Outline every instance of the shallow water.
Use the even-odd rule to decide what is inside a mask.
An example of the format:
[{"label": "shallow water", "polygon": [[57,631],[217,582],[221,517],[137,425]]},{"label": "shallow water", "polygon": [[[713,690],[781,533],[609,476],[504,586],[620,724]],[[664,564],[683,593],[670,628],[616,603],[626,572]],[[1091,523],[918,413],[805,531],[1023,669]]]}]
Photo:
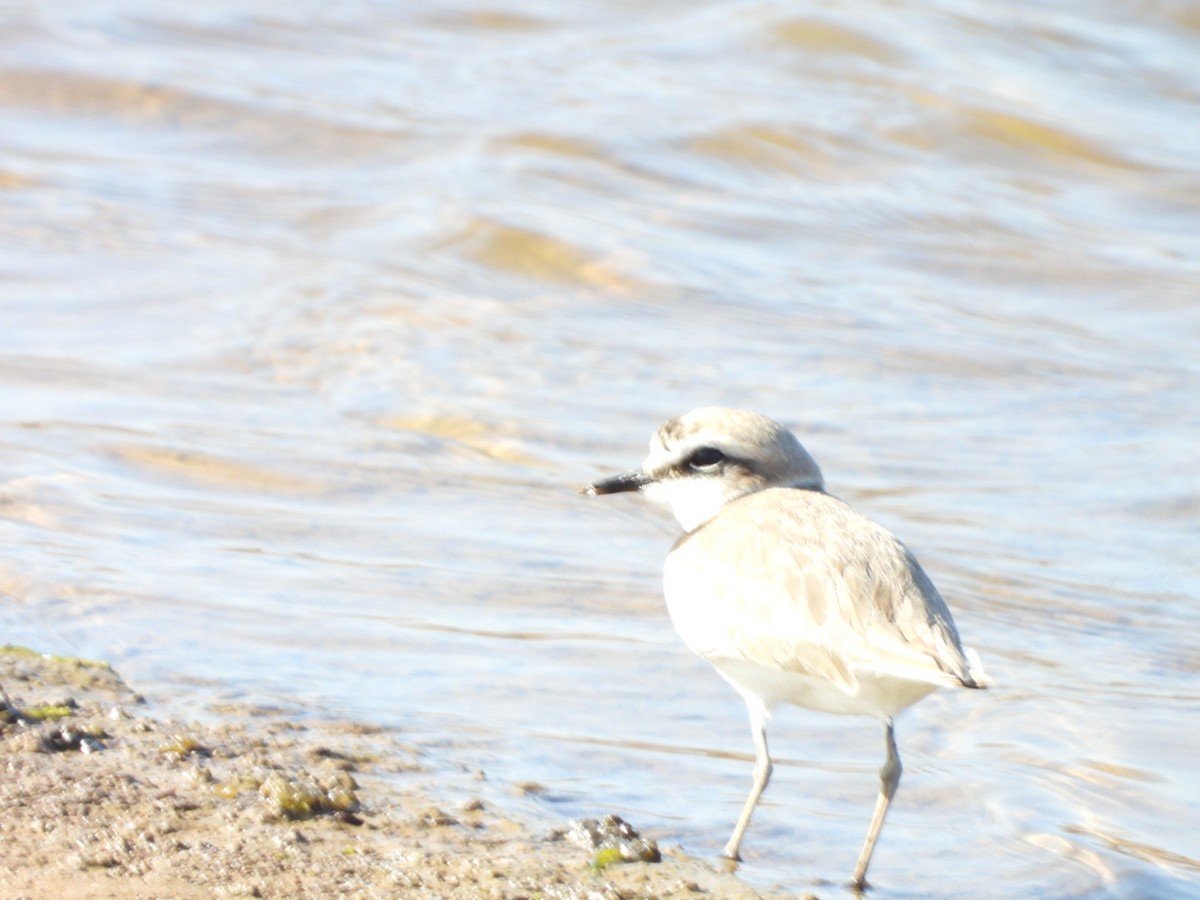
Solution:
[{"label": "shallow water", "polygon": [[[477,770],[537,824],[614,810],[661,840],[715,856],[749,788],[751,744],[740,699],[674,638],[657,590],[673,523],[635,498],[580,498],[578,484],[639,462],[651,430],[666,417],[707,402],[753,407],[792,424],[823,467],[831,489],[894,529],[921,557],[999,686],[987,695],[935,695],[899,721],[906,776],[872,869],[878,897],[1200,897],[1199,545],[1200,335],[1200,18],[1191,4],[778,4],[294,4],[264,11],[204,0],[176,9],[148,3],[8,4],[0,37],[0,377],[4,385],[0,422],[0,639],[112,661],[140,690],[184,705],[234,697],[372,718],[412,733],[447,772]],[[749,881],[800,890],[848,875],[871,809],[883,746],[875,723],[782,710],[771,733],[780,766],[745,844]],[[512,784],[540,782],[547,792],[518,800]]]}]

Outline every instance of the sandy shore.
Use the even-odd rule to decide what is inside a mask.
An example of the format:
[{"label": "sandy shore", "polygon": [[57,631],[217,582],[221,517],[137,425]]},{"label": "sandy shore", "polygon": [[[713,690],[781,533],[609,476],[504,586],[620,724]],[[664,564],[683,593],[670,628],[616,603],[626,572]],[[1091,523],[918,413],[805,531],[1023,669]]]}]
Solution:
[{"label": "sandy shore", "polygon": [[[108,665],[7,647],[0,649],[0,683],[12,704],[0,712],[0,874],[8,898],[288,897],[595,898],[717,897],[745,900],[764,896],[713,864],[664,848],[659,862],[620,862],[622,838],[610,827],[611,844],[596,847],[575,839],[566,821],[560,834],[538,835],[470,794],[438,806],[398,775],[422,770],[421,754],[398,734],[354,723],[295,724],[278,711],[230,707],[206,714],[207,724],[183,723],[156,716],[154,703],[133,692]],[[654,849],[625,835],[625,856],[651,856]]]}]

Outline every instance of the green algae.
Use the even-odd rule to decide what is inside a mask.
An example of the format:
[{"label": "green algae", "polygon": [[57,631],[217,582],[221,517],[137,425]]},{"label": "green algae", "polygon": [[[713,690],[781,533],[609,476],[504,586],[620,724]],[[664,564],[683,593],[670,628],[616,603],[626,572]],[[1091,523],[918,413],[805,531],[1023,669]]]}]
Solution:
[{"label": "green algae", "polygon": [[322,814],[350,814],[357,810],[360,804],[356,793],[357,784],[344,773],[339,772],[332,779],[322,783],[303,770],[292,778],[278,772],[271,773],[261,784],[259,792],[276,818],[291,820],[307,819]]},{"label": "green algae", "polygon": [[20,711],[20,717],[26,720],[40,722],[50,721],[70,717],[76,711],[73,707],[65,705],[42,705],[44,706],[23,707]]},{"label": "green algae", "polygon": [[112,666],[106,662],[71,656],[43,653],[21,645],[6,644],[0,646],[0,654],[16,657],[39,658],[59,665],[82,669],[97,669],[109,672],[114,672]]}]

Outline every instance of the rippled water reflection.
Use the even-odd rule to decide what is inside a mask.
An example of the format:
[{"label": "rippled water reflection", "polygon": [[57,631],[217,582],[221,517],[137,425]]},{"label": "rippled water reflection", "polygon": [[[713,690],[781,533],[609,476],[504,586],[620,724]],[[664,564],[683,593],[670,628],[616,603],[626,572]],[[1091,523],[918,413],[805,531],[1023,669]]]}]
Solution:
[{"label": "rippled water reflection", "polygon": [[[574,488],[599,473],[636,463],[655,424],[701,402],[752,406],[793,424],[824,468],[832,490],[892,527],[920,554],[1000,686],[985,697],[935,696],[899,723],[907,775],[874,866],[879,896],[1146,897],[1200,895],[1200,786],[1195,771],[1200,564],[1197,400],[1200,21],[1191,4],[775,4],[306,4],[249,12],[241,4],[11,3],[0,43],[0,268],[2,638],[113,661],[144,692],[185,705],[236,696],[371,717],[404,728],[452,773],[486,768],[496,791],[540,823],[612,809],[663,840],[716,855],[745,795],[751,747],[740,700],[674,639],[658,595],[659,566],[675,529],[639,503],[588,504]],[[875,724],[787,712],[774,728],[781,764],[745,846],[751,882],[800,888],[848,873],[870,810],[881,749]],[[507,788],[526,778],[548,786],[543,798],[513,800]]]}]

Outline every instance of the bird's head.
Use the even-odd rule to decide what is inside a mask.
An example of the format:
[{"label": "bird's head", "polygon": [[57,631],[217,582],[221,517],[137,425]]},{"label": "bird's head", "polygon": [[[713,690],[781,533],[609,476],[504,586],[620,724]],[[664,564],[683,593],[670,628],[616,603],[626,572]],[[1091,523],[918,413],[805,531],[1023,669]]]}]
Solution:
[{"label": "bird's head", "polygon": [[819,467],[792,433],[776,421],[751,411],[718,407],[702,407],[664,423],[651,438],[650,449],[641,469],[602,479],[586,486],[582,491],[594,495],[640,490],[651,500],[670,509],[685,531],[692,531],[716,515],[725,504],[743,496],[771,487],[790,487],[823,491],[823,480]]}]

